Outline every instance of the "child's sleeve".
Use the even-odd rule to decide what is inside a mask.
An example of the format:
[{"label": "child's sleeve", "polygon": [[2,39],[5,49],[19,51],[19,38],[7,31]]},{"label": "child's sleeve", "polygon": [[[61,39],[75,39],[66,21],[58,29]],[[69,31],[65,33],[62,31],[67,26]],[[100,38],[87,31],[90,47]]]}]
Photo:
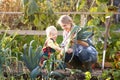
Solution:
[{"label": "child's sleeve", "polygon": [[48,41],[48,46],[54,49],[59,52],[60,50],[61,52],[61,47],[60,49],[59,45],[56,44],[51,40]]}]

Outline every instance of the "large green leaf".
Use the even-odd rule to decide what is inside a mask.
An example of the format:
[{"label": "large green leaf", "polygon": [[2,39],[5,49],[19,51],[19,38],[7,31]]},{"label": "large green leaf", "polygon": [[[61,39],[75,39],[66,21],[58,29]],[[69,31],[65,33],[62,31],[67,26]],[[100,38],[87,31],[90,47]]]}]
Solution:
[{"label": "large green leaf", "polygon": [[24,5],[27,5],[29,1],[30,0],[22,0]]},{"label": "large green leaf", "polygon": [[80,28],[82,29],[78,32],[77,36],[77,40],[86,40],[92,36],[93,34],[93,32],[88,30],[90,30],[90,28],[86,27],[83,28]]},{"label": "large green leaf", "polygon": [[39,8],[36,2],[34,1],[36,0],[31,0],[29,3],[28,11],[27,15],[30,16],[36,13],[39,13]]}]

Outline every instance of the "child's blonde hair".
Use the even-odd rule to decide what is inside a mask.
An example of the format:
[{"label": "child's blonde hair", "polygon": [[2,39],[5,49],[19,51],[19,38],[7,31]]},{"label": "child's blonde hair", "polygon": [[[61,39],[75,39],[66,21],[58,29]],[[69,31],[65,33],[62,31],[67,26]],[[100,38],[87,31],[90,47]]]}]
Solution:
[{"label": "child's blonde hair", "polygon": [[46,32],[47,38],[49,38],[51,33],[55,31],[57,32],[57,30],[55,26],[49,26],[48,28],[47,26]]},{"label": "child's blonde hair", "polygon": [[73,26],[73,21],[71,17],[67,15],[64,15],[60,16],[60,17],[57,23],[60,24],[72,24]]}]

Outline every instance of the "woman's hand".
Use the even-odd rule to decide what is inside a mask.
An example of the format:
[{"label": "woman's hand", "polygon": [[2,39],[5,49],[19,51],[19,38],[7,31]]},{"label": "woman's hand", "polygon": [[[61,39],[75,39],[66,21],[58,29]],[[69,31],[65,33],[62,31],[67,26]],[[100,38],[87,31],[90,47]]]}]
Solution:
[{"label": "woman's hand", "polygon": [[69,54],[73,53],[73,49],[72,48],[68,48],[67,53]]}]

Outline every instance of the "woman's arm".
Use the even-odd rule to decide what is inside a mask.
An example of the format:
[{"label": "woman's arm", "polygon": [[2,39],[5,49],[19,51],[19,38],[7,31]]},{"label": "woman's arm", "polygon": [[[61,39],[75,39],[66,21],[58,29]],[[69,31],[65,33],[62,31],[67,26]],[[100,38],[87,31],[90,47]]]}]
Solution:
[{"label": "woman's arm", "polygon": [[77,43],[83,46],[89,47],[88,46],[90,45],[86,42],[81,40],[77,40]]}]

